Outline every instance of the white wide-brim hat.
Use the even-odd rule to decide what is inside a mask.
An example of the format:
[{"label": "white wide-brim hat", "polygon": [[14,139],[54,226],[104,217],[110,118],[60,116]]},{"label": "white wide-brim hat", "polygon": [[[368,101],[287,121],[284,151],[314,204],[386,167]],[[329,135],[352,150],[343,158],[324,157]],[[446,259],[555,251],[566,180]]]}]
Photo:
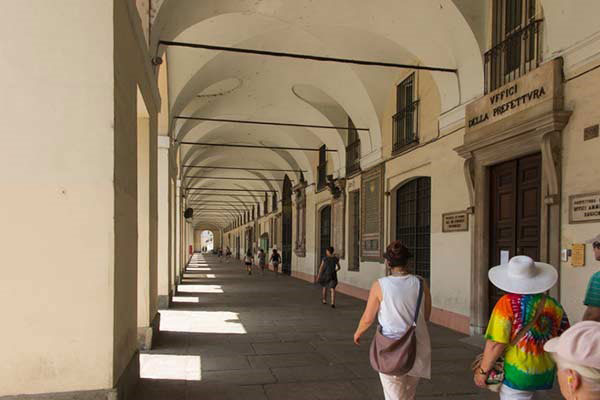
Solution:
[{"label": "white wide-brim hat", "polygon": [[488,275],[490,281],[498,288],[506,292],[518,294],[536,294],[545,292],[552,288],[556,283],[558,279],[558,272],[552,265],[539,262],[534,262],[533,259],[527,256],[515,256],[510,259],[508,263],[497,266],[490,269]]}]

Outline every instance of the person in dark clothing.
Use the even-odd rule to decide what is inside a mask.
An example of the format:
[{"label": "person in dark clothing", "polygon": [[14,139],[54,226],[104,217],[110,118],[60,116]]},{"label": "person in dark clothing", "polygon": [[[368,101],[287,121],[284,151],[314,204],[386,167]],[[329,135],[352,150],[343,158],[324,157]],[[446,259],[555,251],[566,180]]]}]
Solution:
[{"label": "person in dark clothing", "polygon": [[251,275],[252,273],[252,267],[254,259],[253,254],[251,249],[248,249],[244,258],[244,263],[245,263],[248,274]]},{"label": "person in dark clothing", "polygon": [[273,250],[272,254],[270,258],[270,262],[272,263],[275,275],[277,276],[278,272],[278,268],[281,261],[281,257],[277,250],[278,249],[273,249]]},{"label": "person in dark clothing", "polygon": [[322,285],[322,304],[327,304],[326,298],[327,294],[327,289],[330,289],[331,297],[331,307],[335,309],[335,289],[338,283],[337,277],[337,273],[340,269],[339,261],[338,257],[334,255],[334,248],[329,246],[326,250],[326,255],[322,260],[318,275],[316,280]]}]

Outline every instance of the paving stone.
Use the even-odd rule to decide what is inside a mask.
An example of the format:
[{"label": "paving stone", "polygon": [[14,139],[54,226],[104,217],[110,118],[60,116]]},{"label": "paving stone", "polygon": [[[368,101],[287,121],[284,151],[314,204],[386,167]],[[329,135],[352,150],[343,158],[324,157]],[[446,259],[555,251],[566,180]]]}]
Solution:
[{"label": "paving stone", "polygon": [[315,348],[309,343],[301,342],[290,342],[288,343],[263,343],[253,344],[252,346],[257,354],[284,354],[291,353],[314,352]]},{"label": "paving stone", "polygon": [[209,382],[218,382],[233,385],[259,385],[277,382],[275,378],[269,369],[250,369],[246,370],[216,371],[211,371],[203,373],[202,380]]},{"label": "paving stone", "polygon": [[265,385],[265,391],[269,400],[365,400],[367,397],[349,382],[319,382],[315,383],[296,383]]},{"label": "paving stone", "polygon": [[351,371],[342,365],[341,364],[329,366],[315,365],[298,367],[276,368],[271,369],[278,381],[282,383],[293,382],[327,381],[334,380],[348,380],[356,377]]},{"label": "paving stone", "polygon": [[241,369],[248,369],[252,368],[252,367],[245,356],[229,356],[225,357],[201,357],[201,365],[202,371],[234,370]]},{"label": "paving stone", "polygon": [[248,359],[253,368],[271,368],[292,367],[312,365],[329,365],[328,360],[316,353],[294,353],[292,354],[264,355],[258,356],[248,356]]},{"label": "paving stone", "polygon": [[[240,264],[214,263],[214,257],[207,257],[209,271],[188,272],[190,282],[180,287],[186,290],[184,286],[213,285],[220,288],[224,293],[206,293],[182,292],[178,295],[199,299],[197,303],[173,303],[171,310],[184,311],[175,331],[160,331],[154,340],[153,349],[143,354],[172,355],[198,355],[201,363],[201,381],[187,381],[177,376],[178,367],[172,371],[173,380],[141,379],[134,400],[349,400],[384,399],[378,374],[371,369],[368,356],[369,345],[375,329],[370,329],[363,337],[361,346],[354,345],[352,337],[365,305],[363,301],[340,294],[336,300],[337,309],[320,305],[320,290],[318,286],[288,277],[255,274],[248,276]],[[429,325],[433,350],[432,379],[419,382],[417,399],[485,400],[498,398],[496,394],[476,388],[473,384],[470,363],[481,350],[464,340],[466,336],[435,325]],[[221,321],[204,321],[198,312],[232,313],[233,318]],[[549,400],[557,400],[561,398],[556,389],[542,398]],[[203,332],[191,332],[200,326]],[[214,274],[215,278],[206,278],[206,274]]]}]

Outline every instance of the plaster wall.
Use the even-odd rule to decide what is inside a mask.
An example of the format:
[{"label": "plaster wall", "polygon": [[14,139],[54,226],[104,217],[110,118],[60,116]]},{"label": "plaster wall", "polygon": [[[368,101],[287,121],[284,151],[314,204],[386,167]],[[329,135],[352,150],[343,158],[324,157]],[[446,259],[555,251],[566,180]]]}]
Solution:
[{"label": "plaster wall", "polygon": [[[114,160],[115,211],[114,220],[115,233],[114,310],[113,353],[113,385],[117,384],[135,356],[137,349],[137,313],[138,261],[137,246],[132,246],[137,240],[138,217],[137,186],[137,156],[137,125],[138,109],[137,92],[138,86],[148,113],[148,148],[156,149],[157,114],[160,106],[158,90],[151,74],[147,50],[142,30],[133,5],[115,0],[113,14],[115,38],[114,43],[114,139],[115,143]],[[151,321],[156,313],[157,306],[156,281],[156,189],[157,157],[155,151],[150,151],[148,158],[149,181],[147,190],[150,197],[148,203],[149,210],[145,215],[148,220],[149,250],[148,307]]]},{"label": "plaster wall", "polygon": [[169,138],[165,136],[158,137],[157,154],[157,252],[157,293],[161,296],[168,296],[170,290],[171,280],[169,256],[169,185],[168,154]]},{"label": "plaster wall", "polygon": [[[137,315],[139,327],[146,327],[150,325],[150,236],[149,230],[150,216],[149,208],[150,196],[149,192],[150,174],[149,162],[150,154],[150,145],[149,118],[145,117],[137,118],[137,207],[138,229],[137,239],[138,251],[138,266],[137,270],[138,278],[138,302]],[[140,106],[139,102],[144,100],[138,96],[138,110]]]},{"label": "plaster wall", "polygon": [[0,241],[2,245],[3,267],[0,282],[0,302],[3,306],[3,331],[0,343],[0,396],[111,388],[113,384],[113,308],[115,244],[114,134],[113,2],[90,3],[73,0],[54,2],[28,0],[5,2],[0,17],[1,49],[4,59],[0,66],[0,117],[3,123],[0,157],[0,182],[3,189],[0,204]]},{"label": "plaster wall", "polygon": [[[600,110],[597,106],[600,102],[600,94],[598,90],[598,82],[600,82],[600,69],[597,69],[565,84],[565,109],[574,111],[568,124],[563,131],[562,138],[562,188],[561,225],[561,248],[570,248],[575,243],[582,243],[600,233],[600,222],[576,224],[569,224],[569,196],[583,193],[600,192],[600,163],[599,159],[600,149],[600,138],[584,141],[583,136],[584,128],[600,123]],[[561,263],[561,277],[560,300],[566,310],[571,322],[580,321],[584,311],[583,300],[589,279],[593,273],[599,270],[600,262],[594,260],[592,245],[586,245],[585,267],[575,268],[571,266],[571,260]],[[579,74],[595,66],[591,64],[583,67]]]}]

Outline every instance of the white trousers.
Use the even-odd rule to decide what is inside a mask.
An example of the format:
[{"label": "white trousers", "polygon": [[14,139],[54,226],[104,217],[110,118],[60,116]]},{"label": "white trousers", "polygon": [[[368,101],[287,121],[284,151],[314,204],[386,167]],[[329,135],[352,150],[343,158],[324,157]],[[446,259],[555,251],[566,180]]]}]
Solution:
[{"label": "white trousers", "polygon": [[500,400],[531,400],[535,398],[535,392],[531,391],[523,391],[514,389],[509,387],[505,385],[502,385],[499,393],[500,395]]},{"label": "white trousers", "polygon": [[385,400],[414,400],[416,395],[416,391],[419,380],[419,378],[405,375],[403,376],[393,376],[380,373],[380,378],[385,396]]}]

